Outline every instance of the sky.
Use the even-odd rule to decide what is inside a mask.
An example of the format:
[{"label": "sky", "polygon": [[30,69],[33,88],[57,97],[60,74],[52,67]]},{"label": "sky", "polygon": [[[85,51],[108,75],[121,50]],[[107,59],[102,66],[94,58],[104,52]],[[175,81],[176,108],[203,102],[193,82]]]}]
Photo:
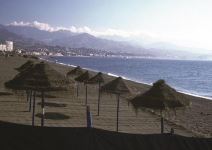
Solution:
[{"label": "sky", "polygon": [[139,42],[166,42],[185,47],[189,47],[207,49],[212,51],[212,1],[210,0],[0,0],[0,24],[31,25],[41,26],[43,30],[69,29],[76,32],[84,32],[84,31],[97,36],[103,36],[118,37]]}]

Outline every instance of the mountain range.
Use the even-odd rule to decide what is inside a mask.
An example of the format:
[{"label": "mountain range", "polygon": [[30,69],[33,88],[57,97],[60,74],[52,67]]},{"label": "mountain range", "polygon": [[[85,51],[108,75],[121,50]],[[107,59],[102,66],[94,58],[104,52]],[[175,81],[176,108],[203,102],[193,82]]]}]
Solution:
[{"label": "mountain range", "polygon": [[23,44],[29,46],[43,45],[52,46],[57,46],[73,48],[90,48],[100,50],[104,50],[116,53],[116,52],[131,53],[138,56],[147,57],[152,57],[174,59],[189,59],[201,57],[201,56],[184,51],[180,50],[163,48],[162,49],[160,45],[158,48],[145,48],[129,42],[123,41],[119,41],[111,40],[94,36],[87,33],[74,33],[67,30],[60,30],[51,32],[38,29],[34,27],[26,26],[0,25],[0,41],[9,40],[15,41],[14,42],[18,48]]},{"label": "mountain range", "polygon": [[96,37],[87,33],[75,33],[65,30],[61,30],[52,32],[36,29],[38,28],[23,26],[18,26],[8,25],[10,26],[5,26],[5,29],[12,33],[14,33],[23,37],[33,39],[37,41],[42,42],[48,45],[54,46],[58,46],[74,48],[80,48],[82,47],[95,49],[112,51],[113,52],[124,52],[137,53],[141,54],[144,53],[145,49],[141,47],[137,47],[130,44],[126,42],[115,41]]}]

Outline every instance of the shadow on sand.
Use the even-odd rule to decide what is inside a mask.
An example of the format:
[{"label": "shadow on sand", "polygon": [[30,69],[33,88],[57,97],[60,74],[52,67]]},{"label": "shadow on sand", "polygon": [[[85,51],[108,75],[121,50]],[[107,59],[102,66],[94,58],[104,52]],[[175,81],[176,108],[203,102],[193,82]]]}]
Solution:
[{"label": "shadow on sand", "polygon": [[[49,102],[45,102],[45,106],[52,107],[66,107],[67,105],[68,104],[60,103],[55,103]],[[38,102],[40,103],[36,103],[39,105],[41,105],[41,102]]]},{"label": "shadow on sand", "polygon": [[[45,119],[58,120],[63,120],[71,118],[70,117],[61,113],[52,112],[48,112],[46,113],[45,114]],[[41,115],[43,114],[40,113],[36,114],[36,116],[37,117],[41,118],[43,116]]]}]

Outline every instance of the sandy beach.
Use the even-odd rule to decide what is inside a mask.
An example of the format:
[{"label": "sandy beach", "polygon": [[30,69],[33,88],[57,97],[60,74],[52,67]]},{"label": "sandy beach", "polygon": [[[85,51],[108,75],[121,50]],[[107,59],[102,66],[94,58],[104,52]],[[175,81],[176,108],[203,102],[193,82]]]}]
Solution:
[{"label": "sandy beach", "polygon": [[[79,96],[77,98],[75,88],[65,92],[52,92],[46,93],[52,97],[46,98],[46,113],[50,115],[45,118],[45,126],[60,127],[86,127],[86,110],[85,101],[85,89],[84,84],[80,84],[79,89]],[[30,58],[25,58],[17,56],[6,58],[0,55],[0,120],[10,122],[29,125],[31,124],[31,112],[28,112],[28,103],[26,100],[26,94],[23,92],[16,92],[9,90],[4,87],[4,82],[12,79],[18,72],[14,68],[18,67],[27,61]],[[172,112],[170,115],[166,115],[165,126],[165,132],[170,132],[171,127],[175,129],[175,133],[186,136],[203,137],[212,137],[212,100],[209,100],[202,98],[189,95],[185,95],[192,101],[192,106],[184,111],[177,111],[177,115],[175,117]],[[138,111],[137,117],[131,105],[129,107],[126,97],[121,97],[119,123],[120,132],[144,134],[156,133],[160,133],[160,117],[156,114],[149,111]],[[116,123],[116,95],[102,94],[101,99],[100,112],[100,116],[97,116],[97,99],[98,85],[88,85],[88,103],[91,109],[93,121],[93,127],[113,131],[115,131]],[[133,95],[144,92],[151,87],[148,85],[142,84],[127,80],[125,80],[131,90]],[[49,64],[58,71],[65,75],[73,67],[53,63]],[[39,94],[36,100],[36,111],[35,124],[40,127],[40,122],[39,113],[41,113]],[[107,83],[115,77],[104,75]],[[90,71],[94,76],[96,72]],[[39,61],[38,59],[33,61]]]}]

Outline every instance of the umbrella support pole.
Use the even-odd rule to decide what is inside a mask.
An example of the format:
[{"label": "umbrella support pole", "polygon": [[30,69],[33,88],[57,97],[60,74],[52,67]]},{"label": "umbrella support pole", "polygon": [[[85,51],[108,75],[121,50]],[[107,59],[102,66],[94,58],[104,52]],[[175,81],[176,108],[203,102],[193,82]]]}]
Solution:
[{"label": "umbrella support pole", "polygon": [[86,93],[85,98],[85,105],[87,105],[87,83],[85,86],[86,90],[85,95]]},{"label": "umbrella support pole", "polygon": [[[33,94],[32,126],[34,126],[34,117],[35,117],[35,101],[36,101],[35,96],[36,96],[36,92],[34,92],[34,94]],[[32,91],[30,92],[32,96]],[[30,101],[32,101],[30,100]],[[30,96],[31,97],[31,96]],[[30,98],[31,99],[31,98]]]},{"label": "umbrella support pole", "polygon": [[27,99],[27,103],[29,100],[29,92],[30,91],[26,90]]},{"label": "umbrella support pole", "polygon": [[86,112],[87,122],[87,128],[92,128],[92,115],[90,111],[90,108],[87,104],[86,108]]},{"label": "umbrella support pole", "polygon": [[44,125],[44,120],[45,114],[45,110],[44,105],[45,107],[44,100],[44,92],[41,92],[42,98],[42,104],[41,105],[42,111],[41,124],[42,128]]},{"label": "umbrella support pole", "polygon": [[100,105],[100,85],[101,87],[100,83],[101,85],[100,81],[99,83],[98,96],[98,109],[97,114],[99,117]]},{"label": "umbrella support pole", "polygon": [[77,85],[77,90],[76,88],[77,96],[78,98],[78,94],[79,90],[78,92],[79,86],[78,82]]},{"label": "umbrella support pole", "polygon": [[117,119],[116,130],[118,133],[119,121],[119,97],[120,95],[118,93],[117,98]]},{"label": "umbrella support pole", "polygon": [[31,112],[31,108],[32,100],[32,91],[30,91],[29,96],[29,112]]},{"label": "umbrella support pole", "polygon": [[161,134],[165,133],[164,132],[164,122],[163,113],[161,109]]}]

